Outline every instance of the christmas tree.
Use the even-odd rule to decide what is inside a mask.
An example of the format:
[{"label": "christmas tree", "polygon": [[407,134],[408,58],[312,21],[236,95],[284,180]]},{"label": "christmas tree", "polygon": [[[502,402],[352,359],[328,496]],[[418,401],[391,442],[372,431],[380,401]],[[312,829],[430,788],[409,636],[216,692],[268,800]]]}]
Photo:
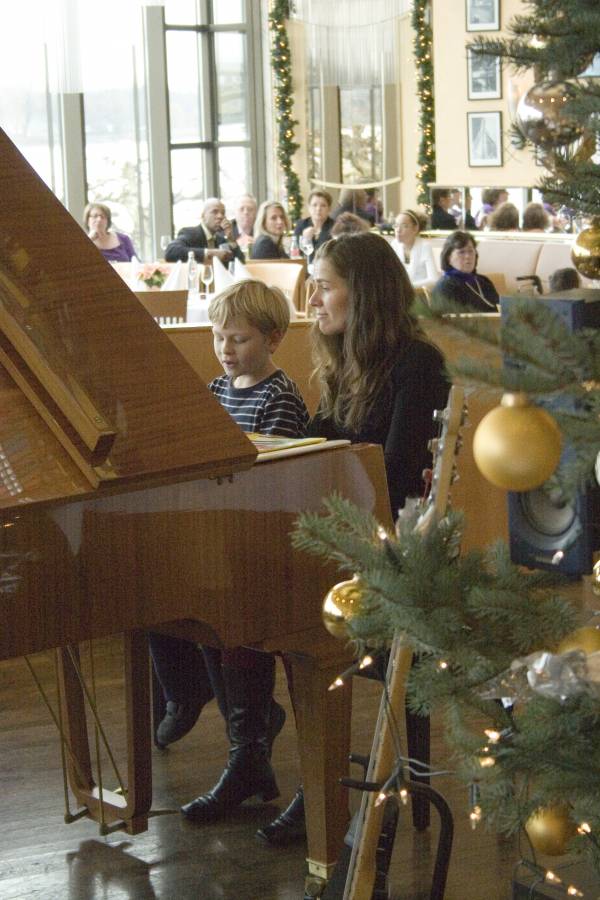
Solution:
[{"label": "christmas tree", "polygon": [[[418,655],[407,685],[408,701],[414,710],[425,714],[443,708],[448,741],[455,755],[457,770],[473,787],[472,821],[483,819],[509,833],[525,826],[533,850],[557,854],[569,848],[587,852],[600,876],[600,630],[561,596],[561,582],[544,572],[525,572],[512,564],[504,545],[460,554],[461,514],[451,513],[425,534],[415,530],[413,519],[401,520],[394,534],[383,534],[378,522],[339,498],[330,498],[325,516],[303,515],[294,537],[297,547],[337,562],[342,570],[354,574],[352,607],[343,615],[345,630],[360,650],[390,644],[400,633]],[[539,186],[546,194],[582,213],[600,216],[600,166],[595,148],[600,130],[600,83],[584,74],[600,50],[600,4],[595,0],[532,0],[524,4],[527,14],[514,18],[505,41],[483,39],[470,46],[476,52],[501,57],[518,69],[534,69],[535,85],[525,97],[515,123],[515,139],[535,144],[549,173]],[[512,366],[463,359],[451,374],[470,384],[496,387],[511,395],[528,394],[533,400],[561,397],[560,411],[553,409],[554,418],[574,451],[568,465],[561,465],[545,487],[571,497],[584,481],[592,481],[600,446],[600,334],[587,330],[571,333],[540,300],[515,300],[497,337],[492,328],[445,314],[461,312],[448,306],[436,313],[445,326],[510,357]],[[402,782],[403,763],[397,759],[395,787]],[[600,265],[600,232],[596,231],[595,258]],[[563,892],[582,897],[576,888],[564,884]],[[556,875],[542,869],[542,876],[551,881]]]}]

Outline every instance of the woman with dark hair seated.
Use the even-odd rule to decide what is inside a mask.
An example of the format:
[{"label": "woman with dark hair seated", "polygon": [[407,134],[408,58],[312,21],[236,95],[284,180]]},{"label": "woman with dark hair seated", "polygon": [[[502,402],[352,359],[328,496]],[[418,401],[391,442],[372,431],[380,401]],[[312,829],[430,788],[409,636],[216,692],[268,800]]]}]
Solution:
[{"label": "woman with dark hair seated", "polygon": [[437,300],[442,303],[446,300],[464,306],[466,312],[497,312],[499,299],[495,286],[489,279],[475,272],[478,258],[475,241],[470,233],[457,230],[446,239],[443,246],[440,261],[443,274],[433,289],[432,301],[435,306]]},{"label": "woman with dark hair seated", "polygon": [[96,202],[87,204],[84,210],[83,222],[89,237],[98,248],[106,260],[110,262],[130,262],[137,255],[130,237],[126,234],[111,230],[112,218],[110,207],[102,203]]}]

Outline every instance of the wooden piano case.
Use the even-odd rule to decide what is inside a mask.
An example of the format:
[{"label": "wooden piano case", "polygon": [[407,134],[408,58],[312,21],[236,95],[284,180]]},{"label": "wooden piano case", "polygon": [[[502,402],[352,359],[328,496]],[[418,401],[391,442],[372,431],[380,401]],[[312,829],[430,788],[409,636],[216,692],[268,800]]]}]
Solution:
[{"label": "wooden piano case", "polygon": [[[87,814],[108,824],[121,821],[132,834],[145,828],[151,801],[151,755],[146,628],[157,627],[220,646],[247,644],[290,653],[294,665],[300,753],[307,802],[309,869],[326,878],[341,846],[347,818],[346,794],[337,782],[348,766],[350,691],[326,692],[348,653],[321,629],[321,599],[338,575],[333,568],[316,566],[290,547],[289,533],[300,510],[319,509],[323,497],[337,490],[389,523],[390,517],[381,449],[369,446],[348,447],[255,464],[256,451],[116,273],[0,131],[0,424],[0,599],[3,607],[0,659],[62,647],[62,688],[66,703],[66,730],[75,760],[69,764],[71,789]],[[129,783],[124,796],[100,788],[92,775],[82,692],[75,668],[78,642],[123,631],[126,649],[125,681],[128,709]]]}]

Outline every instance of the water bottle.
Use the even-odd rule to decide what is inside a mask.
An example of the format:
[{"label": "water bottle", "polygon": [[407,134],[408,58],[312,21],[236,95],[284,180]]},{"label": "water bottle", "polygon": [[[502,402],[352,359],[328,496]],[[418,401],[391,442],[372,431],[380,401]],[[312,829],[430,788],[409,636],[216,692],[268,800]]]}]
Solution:
[{"label": "water bottle", "polygon": [[293,235],[291,239],[290,248],[290,253],[289,251],[290,258],[300,258],[301,254],[298,237],[297,235]]},{"label": "water bottle", "polygon": [[197,295],[199,291],[199,268],[195,256],[194,251],[190,250],[188,253],[188,293]]}]

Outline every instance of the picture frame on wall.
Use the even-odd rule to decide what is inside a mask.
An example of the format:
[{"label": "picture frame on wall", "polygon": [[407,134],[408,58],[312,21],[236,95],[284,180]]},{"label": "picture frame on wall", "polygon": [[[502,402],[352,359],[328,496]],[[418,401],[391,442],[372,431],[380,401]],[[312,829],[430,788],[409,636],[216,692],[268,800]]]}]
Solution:
[{"label": "picture frame on wall", "polygon": [[471,49],[467,49],[468,95],[468,99],[477,100],[498,99],[502,97],[501,62],[499,57],[484,56],[474,53]]},{"label": "picture frame on wall", "polygon": [[502,166],[502,118],[501,112],[467,112],[468,141],[469,167],[495,167]]},{"label": "picture frame on wall", "polygon": [[500,29],[500,0],[466,0],[466,30],[470,32],[493,31]]}]

